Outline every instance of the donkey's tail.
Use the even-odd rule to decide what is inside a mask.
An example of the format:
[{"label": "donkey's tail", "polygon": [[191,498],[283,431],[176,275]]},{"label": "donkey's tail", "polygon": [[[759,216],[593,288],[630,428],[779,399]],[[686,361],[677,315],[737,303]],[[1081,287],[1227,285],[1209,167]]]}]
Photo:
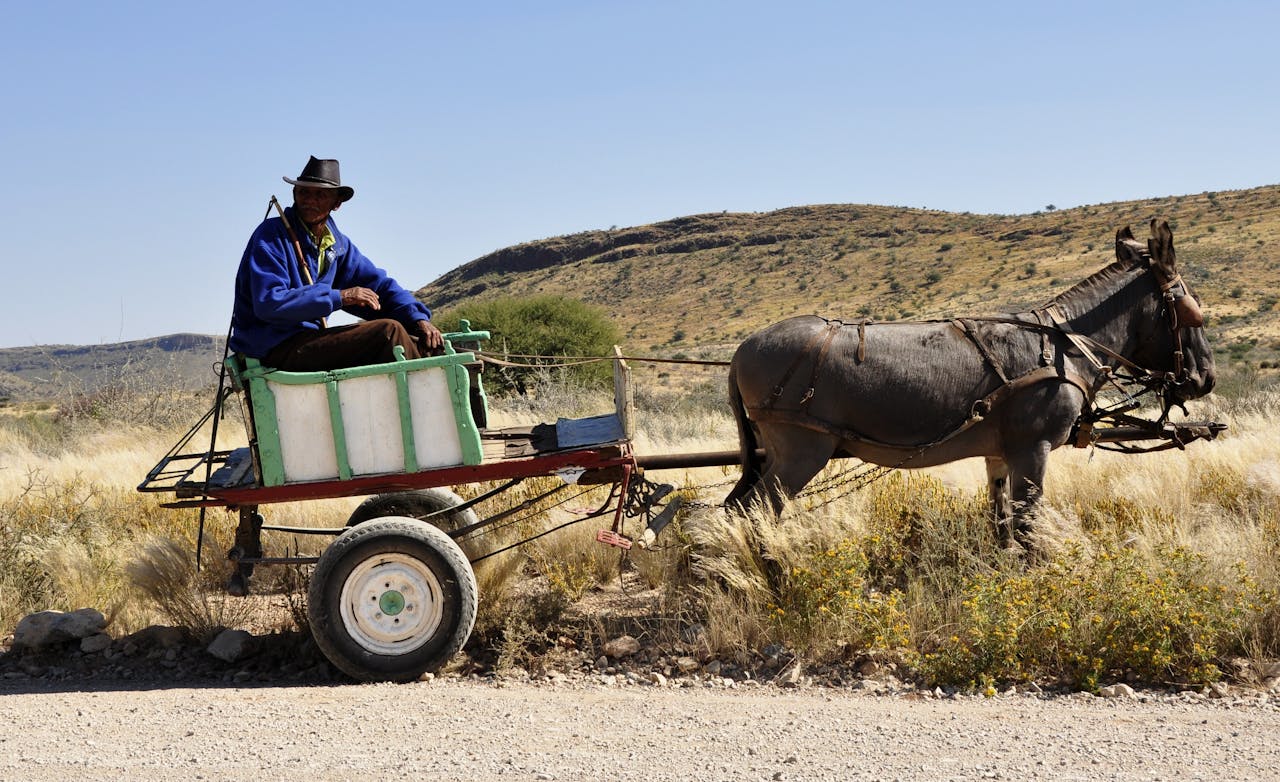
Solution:
[{"label": "donkey's tail", "polygon": [[730,365],[728,384],[729,402],[738,428],[740,463],[742,470],[742,475],[738,483],[725,499],[725,505],[732,505],[739,502],[761,480],[763,472],[762,461],[757,455],[758,443],[755,430],[747,416],[737,377],[738,366],[735,362]]}]

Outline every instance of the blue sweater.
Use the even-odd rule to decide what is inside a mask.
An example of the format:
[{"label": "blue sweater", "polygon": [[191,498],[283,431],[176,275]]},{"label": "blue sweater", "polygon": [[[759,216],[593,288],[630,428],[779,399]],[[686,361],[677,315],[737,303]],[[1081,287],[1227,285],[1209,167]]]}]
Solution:
[{"label": "blue sweater", "polygon": [[353,306],[344,310],[362,319],[393,318],[411,328],[416,321],[430,319],[431,311],[361,253],[330,218],[328,226],[335,239],[334,245],[326,252],[332,255],[323,275],[317,275],[317,249],[290,206],[285,211],[302,246],[314,284],[304,284],[290,239],[279,217],[267,219],[255,230],[248,243],[237,272],[230,344],[232,350],[260,359],[284,340],[306,329],[319,329],[321,319],[341,308],[341,289],[358,286],[376,291],[382,310]]}]

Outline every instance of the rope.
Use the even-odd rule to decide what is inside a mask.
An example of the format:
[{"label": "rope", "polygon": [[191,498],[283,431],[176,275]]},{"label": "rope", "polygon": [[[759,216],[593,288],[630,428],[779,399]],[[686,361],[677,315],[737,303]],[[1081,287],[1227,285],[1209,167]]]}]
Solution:
[{"label": "rope", "polygon": [[500,367],[521,368],[549,368],[568,367],[608,361],[622,360],[640,363],[653,363],[684,364],[706,366],[729,366],[730,362],[726,361],[662,358],[627,356],[546,356],[531,354],[502,354],[509,358],[534,359],[559,359],[553,363],[523,363],[510,361],[482,351],[473,351],[481,361]]}]

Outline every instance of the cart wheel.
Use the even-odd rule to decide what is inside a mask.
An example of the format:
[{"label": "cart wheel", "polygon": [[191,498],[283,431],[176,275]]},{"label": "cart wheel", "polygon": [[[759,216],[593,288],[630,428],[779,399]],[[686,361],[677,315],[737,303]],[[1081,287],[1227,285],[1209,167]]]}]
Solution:
[{"label": "cart wheel", "polygon": [[411,681],[444,665],[466,643],[476,618],[477,590],[474,574],[465,555],[445,533],[427,523],[407,517],[392,516],[366,522],[342,534],[323,553],[313,573],[308,595],[308,616],[317,645],[333,664],[353,678],[365,681]]},{"label": "cart wheel", "polygon": [[467,509],[450,513],[442,513],[429,519],[425,517],[431,514],[449,510],[463,503],[462,498],[449,489],[439,487],[426,489],[380,494],[368,498],[353,511],[345,526],[349,527],[377,518],[393,515],[409,517],[427,521],[448,531],[475,523],[478,519],[473,509]]},{"label": "cart wheel", "polygon": [[[346,527],[352,527],[370,520],[390,516],[404,516],[428,522],[446,532],[450,532],[478,523],[478,517],[472,508],[450,511],[465,502],[461,497],[449,489],[438,487],[425,489],[381,494],[368,498],[354,510],[346,523]],[[458,543],[470,560],[480,551],[474,541],[464,540]]]}]

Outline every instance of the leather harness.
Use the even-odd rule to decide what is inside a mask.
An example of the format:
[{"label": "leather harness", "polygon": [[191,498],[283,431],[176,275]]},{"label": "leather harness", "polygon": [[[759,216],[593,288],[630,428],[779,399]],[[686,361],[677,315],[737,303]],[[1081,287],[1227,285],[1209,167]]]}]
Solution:
[{"label": "leather harness", "polygon": [[[1072,384],[1084,394],[1086,409],[1091,405],[1097,393],[1106,382],[1114,382],[1112,368],[1098,359],[1097,352],[1103,353],[1121,365],[1145,375],[1165,375],[1176,382],[1183,379],[1182,343],[1176,311],[1169,305],[1170,327],[1175,335],[1175,373],[1150,372],[1092,338],[1073,332],[1057,303],[1032,311],[1034,321],[998,316],[954,319],[947,322],[967,338],[1001,382],[999,387],[973,403],[969,415],[959,427],[933,442],[917,445],[905,445],[882,442],[850,429],[833,424],[809,413],[808,409],[814,397],[817,383],[837,333],[847,326],[858,327],[857,363],[865,361],[865,328],[871,321],[866,319],[851,323],[827,318],[825,327],[814,335],[804,350],[797,355],[768,396],[758,406],[746,406],[747,416],[754,421],[775,421],[823,432],[848,440],[888,448],[925,450],[949,441],[982,421],[1000,403],[1015,392],[1039,383],[1055,380]],[[1002,323],[1036,331],[1041,334],[1040,366],[1011,379],[979,334],[977,323]],[[1053,334],[1064,335],[1098,373],[1092,382],[1064,362],[1061,368],[1055,366],[1051,338]],[[800,400],[798,409],[776,409],[775,405],[798,368],[817,349],[808,385]],[[1171,301],[1170,289],[1176,285],[1185,285],[1180,278],[1161,286],[1165,299]],[[1088,438],[1078,438],[1076,447],[1085,447]]]}]

